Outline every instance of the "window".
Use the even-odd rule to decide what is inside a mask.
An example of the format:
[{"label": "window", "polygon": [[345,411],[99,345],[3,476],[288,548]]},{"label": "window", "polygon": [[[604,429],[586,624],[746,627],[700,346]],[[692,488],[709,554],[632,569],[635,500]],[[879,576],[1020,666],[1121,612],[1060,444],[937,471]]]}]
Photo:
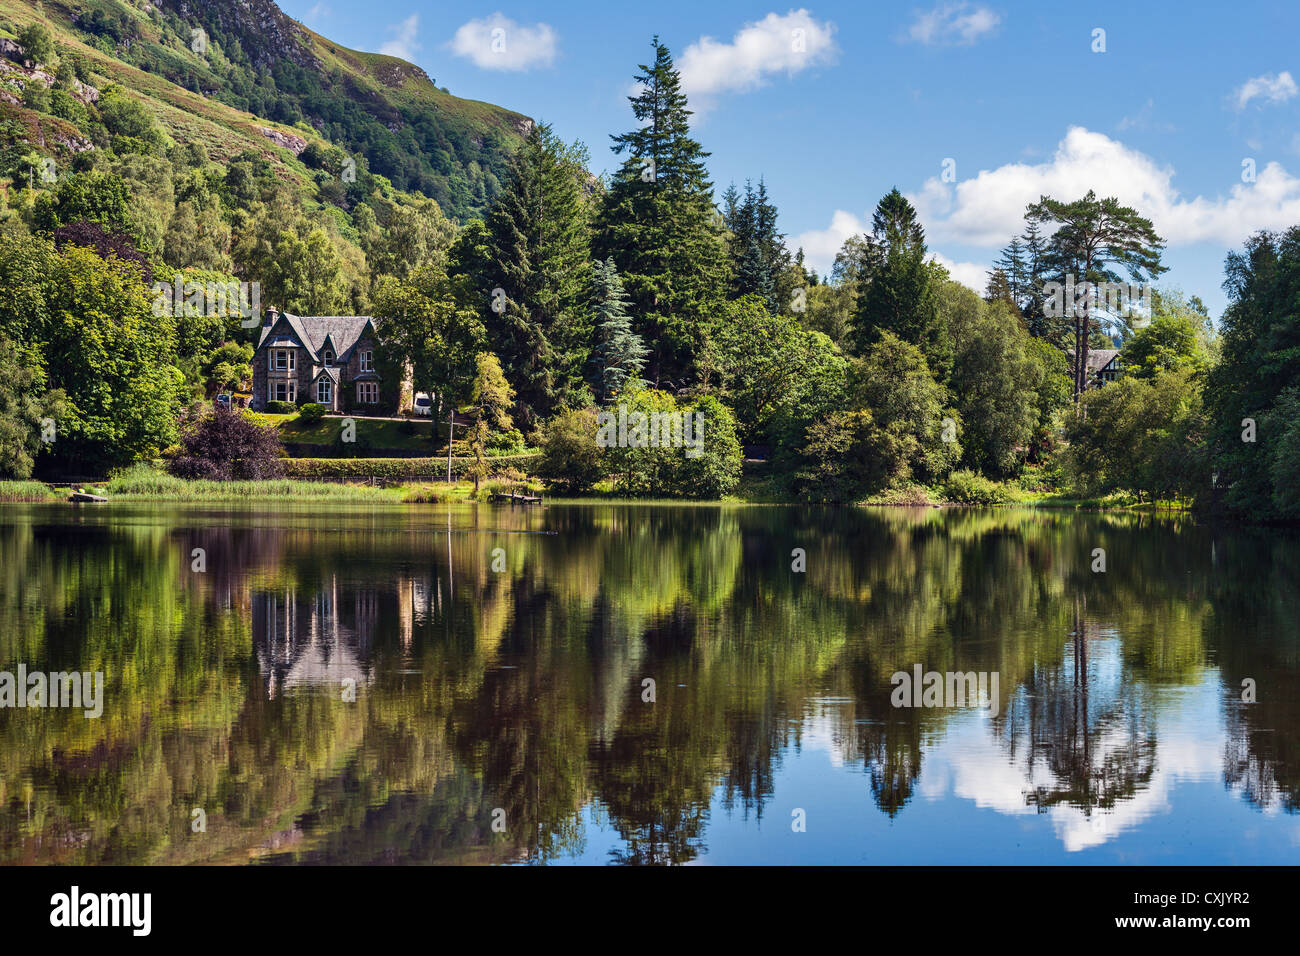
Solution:
[{"label": "window", "polygon": [[379,391],[378,384],[374,382],[359,382],[357,385],[357,398],[360,403],[371,404],[379,403]]},{"label": "window", "polygon": [[326,349],[323,353],[322,359],[324,367],[328,368],[333,366],[335,358],[335,353],[331,350]]},{"label": "window", "polygon": [[296,362],[294,350],[273,350],[272,355],[272,369],[278,371],[294,371],[296,367]]},{"label": "window", "polygon": [[317,384],[317,402],[323,405],[332,405],[332,383],[328,378],[323,378]]},{"label": "window", "polygon": [[360,371],[365,372],[371,372],[374,370],[373,363],[373,350],[366,350],[359,353]]},{"label": "window", "polygon": [[292,381],[278,381],[270,383],[268,391],[268,397],[270,401],[282,401],[292,403],[296,401],[296,383]]}]

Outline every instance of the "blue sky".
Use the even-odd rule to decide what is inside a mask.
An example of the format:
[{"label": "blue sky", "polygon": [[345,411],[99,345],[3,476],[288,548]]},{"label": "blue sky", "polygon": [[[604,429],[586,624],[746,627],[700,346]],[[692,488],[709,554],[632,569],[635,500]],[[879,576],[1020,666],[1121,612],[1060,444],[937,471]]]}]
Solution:
[{"label": "blue sky", "polygon": [[1217,317],[1225,302],[1221,289],[1223,256],[1255,230],[1300,224],[1300,89],[1294,52],[1300,6],[1280,2],[1089,4],[974,2],[901,4],[823,3],[801,7],[720,0],[708,2],[414,4],[406,0],[281,0],[282,9],[323,35],[352,48],[403,55],[457,95],[493,102],[551,123],[563,138],[587,144],[595,173],[617,165],[607,137],[633,123],[626,99],[635,67],[650,58],[649,38],[658,32],[682,70],[718,193],[730,182],[764,176],[792,246],[802,244],[815,266],[825,272],[843,238],[862,227],[879,197],[896,185],[918,205],[932,249],[959,279],[983,289],[983,272],[1019,224],[1025,203],[1043,193],[1072,200],[1090,188],[1116,196],[1152,218],[1167,242],[1165,283],[1202,297]]}]

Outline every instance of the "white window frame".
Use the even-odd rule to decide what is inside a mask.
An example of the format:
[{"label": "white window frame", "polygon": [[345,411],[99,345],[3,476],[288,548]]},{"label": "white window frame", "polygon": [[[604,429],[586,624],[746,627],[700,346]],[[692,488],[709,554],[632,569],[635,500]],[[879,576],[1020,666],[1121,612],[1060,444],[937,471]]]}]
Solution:
[{"label": "white window frame", "polygon": [[331,380],[327,378],[323,378],[317,382],[316,397],[318,403],[327,406],[332,405],[333,401],[333,384]]},{"label": "white window frame", "polygon": [[296,371],[296,360],[295,351],[291,349],[272,349],[272,363],[271,368],[275,371]]},{"label": "white window frame", "polygon": [[[268,385],[268,401],[285,401],[289,403],[294,403],[296,398],[296,382],[292,380],[271,381]],[[282,389],[286,398],[281,398],[277,397],[280,393]]]},{"label": "white window frame", "polygon": [[358,382],[357,387],[358,402],[365,404],[377,404],[379,401],[379,394],[378,383],[372,382]]},{"label": "white window frame", "polygon": [[327,349],[323,351],[322,358],[322,362],[324,367],[328,368],[332,367],[336,359],[336,354],[331,350]]},{"label": "white window frame", "polygon": [[365,372],[374,372],[373,361],[373,350],[360,351],[359,358],[359,363],[360,371]]}]

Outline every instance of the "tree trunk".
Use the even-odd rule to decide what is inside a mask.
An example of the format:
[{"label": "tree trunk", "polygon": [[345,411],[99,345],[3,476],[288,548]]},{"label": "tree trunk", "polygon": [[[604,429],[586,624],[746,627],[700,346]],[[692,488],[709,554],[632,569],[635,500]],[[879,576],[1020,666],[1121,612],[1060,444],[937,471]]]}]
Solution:
[{"label": "tree trunk", "polygon": [[449,410],[448,424],[449,428],[448,443],[447,474],[447,480],[449,487],[452,480],[452,449],[454,438],[454,423],[455,409],[454,405],[450,405]]}]

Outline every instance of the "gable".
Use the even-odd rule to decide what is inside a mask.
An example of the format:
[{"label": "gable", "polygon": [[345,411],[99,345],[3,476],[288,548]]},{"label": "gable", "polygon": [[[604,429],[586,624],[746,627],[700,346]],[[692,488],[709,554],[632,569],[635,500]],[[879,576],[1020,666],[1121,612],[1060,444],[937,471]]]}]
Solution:
[{"label": "gable", "polygon": [[368,332],[373,336],[374,330],[372,319],[367,316],[328,316],[324,317],[298,317],[299,322],[309,340],[309,344],[315,355],[320,355],[328,344],[335,354],[337,362],[345,362],[352,352],[359,340]]}]

